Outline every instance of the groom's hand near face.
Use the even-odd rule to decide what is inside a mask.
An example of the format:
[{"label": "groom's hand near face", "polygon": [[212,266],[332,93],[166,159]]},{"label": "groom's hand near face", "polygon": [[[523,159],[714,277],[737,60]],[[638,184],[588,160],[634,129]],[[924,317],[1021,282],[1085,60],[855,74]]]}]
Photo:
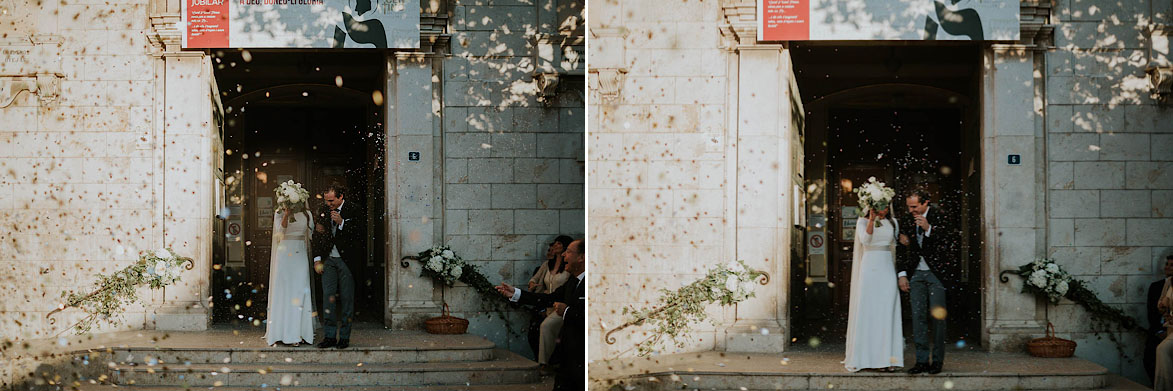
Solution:
[{"label": "groom's hand near face", "polygon": [[923,230],[927,231],[930,227],[926,217],[922,214],[915,215],[915,224]]}]

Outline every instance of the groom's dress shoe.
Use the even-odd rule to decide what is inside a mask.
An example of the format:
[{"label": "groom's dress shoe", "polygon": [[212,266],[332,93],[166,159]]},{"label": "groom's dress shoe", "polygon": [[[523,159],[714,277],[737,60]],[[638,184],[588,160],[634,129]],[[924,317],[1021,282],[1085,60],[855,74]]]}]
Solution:
[{"label": "groom's dress shoe", "polygon": [[345,349],[350,346],[349,345],[349,340],[347,339],[342,339],[336,344],[337,349]]},{"label": "groom's dress shoe", "polygon": [[327,338],[317,345],[317,347],[323,349],[332,347],[336,346],[336,340],[332,338]]},{"label": "groom's dress shoe", "polygon": [[926,363],[916,363],[915,366],[908,370],[907,373],[912,374],[918,374],[930,371],[930,365]]},{"label": "groom's dress shoe", "polygon": [[942,372],[943,367],[943,363],[941,362],[935,362],[929,367],[928,372],[930,374],[938,374]]}]

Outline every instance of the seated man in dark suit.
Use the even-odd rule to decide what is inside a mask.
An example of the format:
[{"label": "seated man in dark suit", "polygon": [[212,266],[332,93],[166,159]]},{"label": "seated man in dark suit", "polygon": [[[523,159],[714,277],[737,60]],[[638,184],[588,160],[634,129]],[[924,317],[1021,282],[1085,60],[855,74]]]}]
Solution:
[{"label": "seated man in dark suit", "polygon": [[563,262],[573,278],[569,280],[551,294],[543,294],[524,291],[505,283],[497,286],[498,292],[511,301],[542,307],[552,307],[565,318],[560,332],[558,354],[562,356],[561,367],[556,376],[554,390],[583,390],[585,386],[585,339],[586,335],[585,290],[585,239],[573,241],[562,254]]},{"label": "seated man in dark suit", "polygon": [[1173,254],[1165,257],[1164,272],[1165,278],[1152,283],[1148,290],[1146,307],[1148,318],[1147,338],[1146,338],[1144,358],[1144,367],[1151,381],[1154,379],[1154,371],[1156,359],[1156,347],[1166,338],[1166,330],[1163,319],[1162,313],[1158,308],[1157,304],[1164,285],[1167,278],[1173,277]]}]

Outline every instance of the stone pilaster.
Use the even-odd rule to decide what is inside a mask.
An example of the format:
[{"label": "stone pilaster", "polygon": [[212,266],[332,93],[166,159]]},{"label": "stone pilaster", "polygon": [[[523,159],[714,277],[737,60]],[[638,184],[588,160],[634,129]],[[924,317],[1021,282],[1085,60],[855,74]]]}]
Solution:
[{"label": "stone pilaster", "polygon": [[[982,112],[982,212],[985,246],[983,316],[983,345],[992,350],[1020,350],[1026,340],[1040,332],[1042,311],[1033,295],[1020,294],[1022,280],[1012,276],[1007,283],[999,282],[998,273],[1007,269],[1013,269],[1044,254],[1045,224],[1045,200],[1035,195],[1045,194],[1045,176],[1046,156],[1043,148],[1041,104],[1035,97],[1040,80],[1035,77],[1036,67],[1033,47],[1026,45],[994,45],[985,51],[983,62],[984,66]],[[1008,165],[1008,155],[1021,155],[1021,165]]]},{"label": "stone pilaster", "polygon": [[[442,234],[442,186],[436,179],[441,177],[443,160],[440,138],[439,95],[438,79],[439,66],[430,54],[415,52],[403,52],[387,57],[387,100],[385,104],[387,123],[387,209],[389,213],[390,254],[397,260],[402,256],[413,255],[437,243]],[[430,278],[420,277],[420,263],[415,261],[397,262],[388,262],[388,304],[385,320],[388,326],[398,329],[420,329],[424,320],[440,313],[439,292]],[[419,160],[409,160],[408,152],[419,152]]]},{"label": "stone pilaster", "polygon": [[726,350],[744,352],[778,352],[784,349],[788,336],[788,291],[785,277],[789,271],[789,257],[792,204],[791,175],[793,168],[790,112],[779,109],[781,102],[789,102],[792,75],[789,54],[784,47],[777,45],[756,45],[738,47],[737,119],[735,131],[736,150],[736,258],[746,261],[751,267],[769,272],[772,282],[756,290],[757,296],[738,305],[736,322],[726,330]]}]

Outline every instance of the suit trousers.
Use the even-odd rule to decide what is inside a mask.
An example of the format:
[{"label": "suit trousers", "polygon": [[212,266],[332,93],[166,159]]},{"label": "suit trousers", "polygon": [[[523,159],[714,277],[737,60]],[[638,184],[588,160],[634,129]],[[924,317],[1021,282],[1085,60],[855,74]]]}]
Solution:
[{"label": "suit trousers", "polygon": [[[946,290],[944,285],[931,271],[923,270],[916,270],[910,280],[910,300],[914,339],[916,354],[916,364],[929,364],[931,355],[934,363],[943,363],[945,354],[944,349],[944,343],[946,335]],[[931,348],[928,334],[930,322],[933,330],[933,335]],[[934,316],[934,309],[939,308]]]},{"label": "suit trousers", "polygon": [[354,282],[351,272],[344,261],[337,257],[330,257],[324,262],[322,275],[323,297],[323,328],[326,338],[335,338],[336,333],[338,339],[349,339],[354,311]]}]

